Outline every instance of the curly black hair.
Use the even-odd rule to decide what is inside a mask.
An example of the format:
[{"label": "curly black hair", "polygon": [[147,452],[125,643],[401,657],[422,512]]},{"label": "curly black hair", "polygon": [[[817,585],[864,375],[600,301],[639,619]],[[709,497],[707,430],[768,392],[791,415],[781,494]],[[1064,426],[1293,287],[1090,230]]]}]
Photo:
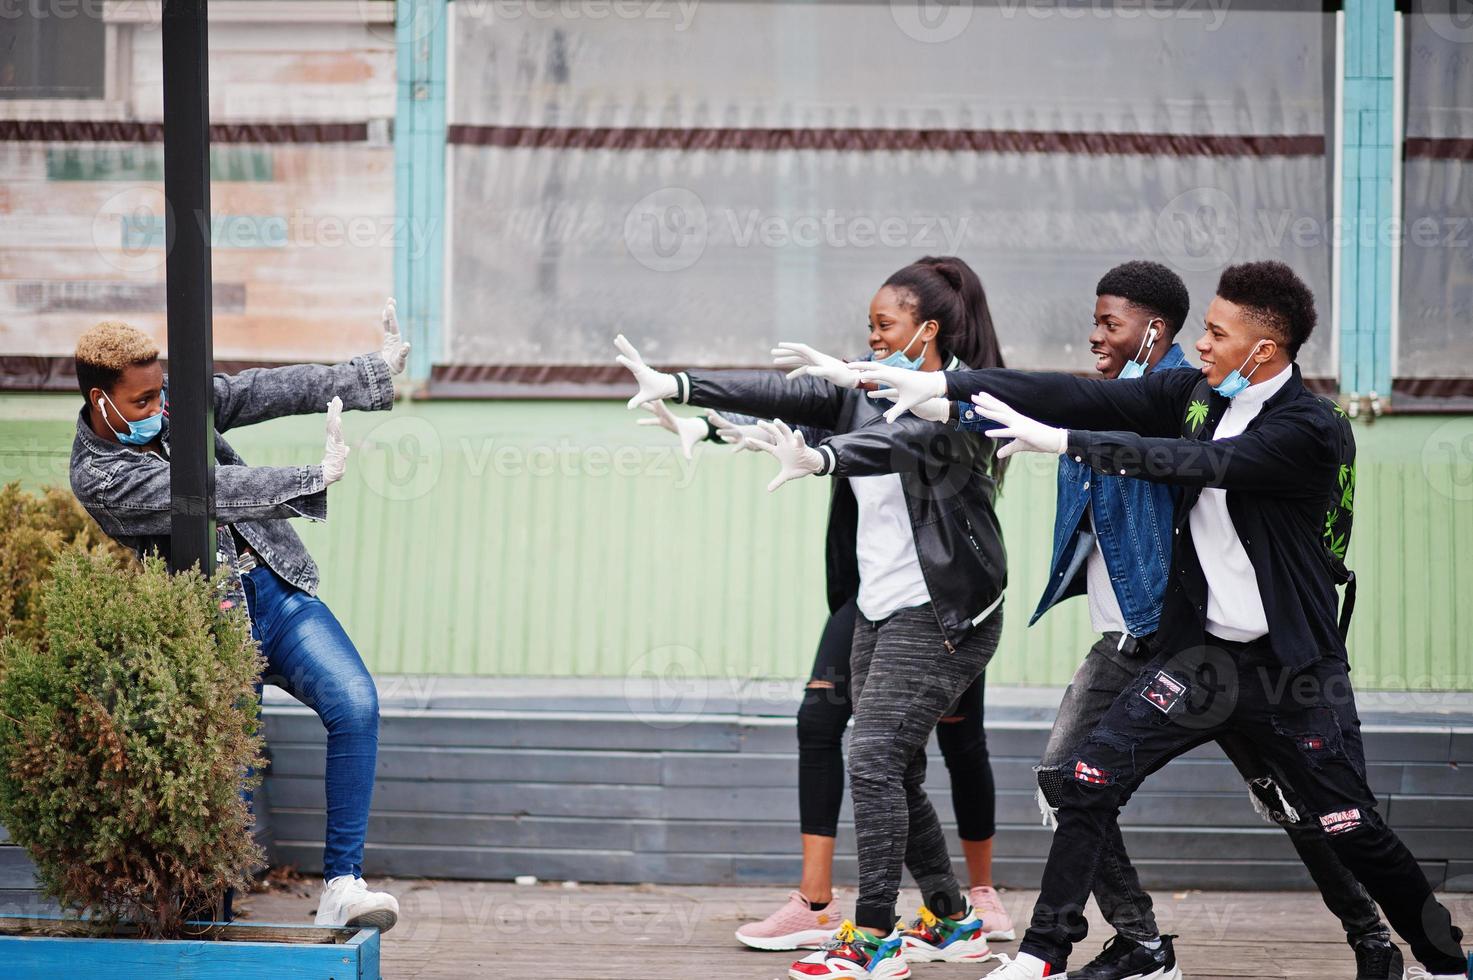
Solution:
[{"label": "curly black hair", "polygon": [[1217,289],[1218,296],[1245,309],[1247,314],[1280,342],[1294,359],[1313,331],[1317,318],[1313,293],[1289,266],[1279,261],[1260,261],[1229,266],[1222,272]]},{"label": "curly black hair", "polygon": [[1142,260],[1133,260],[1110,269],[1098,282],[1095,295],[1119,296],[1148,314],[1162,319],[1169,335],[1174,337],[1185,321],[1190,307],[1190,297],[1184,282],[1174,271],[1159,263]]}]

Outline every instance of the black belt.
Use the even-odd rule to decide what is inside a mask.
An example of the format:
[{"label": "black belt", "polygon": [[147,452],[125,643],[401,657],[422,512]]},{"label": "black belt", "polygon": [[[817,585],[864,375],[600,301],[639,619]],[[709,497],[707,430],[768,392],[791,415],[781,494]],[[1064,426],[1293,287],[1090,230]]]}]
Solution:
[{"label": "black belt", "polygon": [[1127,632],[1122,634],[1117,646],[1117,651],[1125,656],[1133,658],[1141,658],[1151,655],[1149,637],[1137,637]]}]

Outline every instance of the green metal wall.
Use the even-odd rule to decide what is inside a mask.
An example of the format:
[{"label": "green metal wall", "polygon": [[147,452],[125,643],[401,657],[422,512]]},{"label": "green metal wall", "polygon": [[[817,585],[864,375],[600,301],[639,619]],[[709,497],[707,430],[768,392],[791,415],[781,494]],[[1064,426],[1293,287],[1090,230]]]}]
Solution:
[{"label": "green metal wall", "polygon": [[[827,483],[804,480],[768,495],[771,460],[703,445],[693,464],[680,459],[666,433],[635,425],[635,415],[612,403],[440,402],[400,405],[393,413],[348,415],[344,430],[354,447],[345,480],[331,489],[328,523],[298,525],[324,570],[322,591],[376,671],[484,675],[696,675],[733,678],[797,676],[806,670],[824,616],[822,555]],[[1357,428],[1360,456],[1355,532],[1350,558],[1362,581],[1351,649],[1356,679],[1363,688],[1473,690],[1473,424],[1473,417],[1390,417]],[[1028,455],[1015,461],[1000,505],[1012,568],[1004,642],[989,672],[994,683],[1063,684],[1090,640],[1083,600],[1072,600],[1029,630],[1025,624],[1047,572],[1055,463]],[[0,480],[65,484],[75,398],[0,395]],[[311,463],[321,458],[321,418],[283,419],[228,436],[249,461],[260,464]]]}]

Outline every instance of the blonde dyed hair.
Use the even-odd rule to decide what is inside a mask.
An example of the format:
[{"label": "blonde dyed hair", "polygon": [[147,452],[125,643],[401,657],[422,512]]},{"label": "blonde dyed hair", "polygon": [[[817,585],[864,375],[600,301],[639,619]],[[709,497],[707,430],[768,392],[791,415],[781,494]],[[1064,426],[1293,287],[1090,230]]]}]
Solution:
[{"label": "blonde dyed hair", "polygon": [[75,352],[77,363],[105,371],[120,373],[130,366],[147,363],[159,357],[159,347],[148,334],[122,321],[101,321],[84,332],[78,340]]}]

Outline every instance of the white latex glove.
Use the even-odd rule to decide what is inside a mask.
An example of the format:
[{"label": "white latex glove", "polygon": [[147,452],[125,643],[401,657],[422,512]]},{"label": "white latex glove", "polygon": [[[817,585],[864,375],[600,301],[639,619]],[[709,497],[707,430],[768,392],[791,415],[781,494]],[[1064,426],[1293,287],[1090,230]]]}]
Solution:
[{"label": "white latex glove", "polygon": [[816,473],[822,468],[823,457],[817,450],[807,446],[801,431],[794,431],[779,419],[758,424],[773,438],[772,444],[756,443],[757,448],[776,457],[781,467],[779,474],[767,486],[768,492],[773,492],[785,482]]},{"label": "white latex glove", "polygon": [[381,353],[392,375],[397,375],[405,371],[410,344],[402,338],[397,318],[395,301],[391,296],[387,301],[382,314],[384,337]]},{"label": "white latex glove", "polygon": [[615,359],[633,374],[639,386],[639,390],[627,403],[628,409],[633,409],[648,402],[675,397],[679,389],[673,375],[656,371],[645,364],[638,352],[622,334],[616,336],[614,343],[621,353]]},{"label": "white latex glove", "polygon": [[343,438],[341,420],[343,404],[340,397],[335,396],[327,405],[325,454],[321,464],[325,484],[329,485],[341,479],[344,474],[349,448]]},{"label": "white latex glove", "polygon": [[[943,397],[934,397],[926,400],[912,407],[910,411],[919,417],[932,422],[945,423],[951,421],[951,404],[949,400]],[[878,389],[868,396],[877,399],[883,398],[893,400],[897,394],[895,389]]]},{"label": "white latex glove", "polygon": [[642,407],[653,414],[654,418],[643,418],[638,420],[638,425],[657,425],[677,435],[685,459],[692,459],[693,447],[708,435],[707,423],[701,417],[678,417],[671,413],[663,401],[657,401],[645,403]]},{"label": "white latex glove", "polygon": [[844,361],[818,351],[806,344],[793,342],[780,342],[771,352],[776,367],[788,371],[787,378],[792,379],[806,375],[822,379],[842,388],[856,388],[860,379],[850,370]]},{"label": "white latex glove", "polygon": [[944,398],[946,394],[946,382],[944,372],[934,371],[916,371],[882,365],[867,361],[849,363],[847,367],[854,372],[859,381],[876,385],[878,390],[868,393],[871,398],[885,397],[895,401],[895,405],[885,412],[887,422],[893,422],[907,411],[911,411],[923,402],[933,398]]},{"label": "white latex glove", "polygon": [[715,429],[717,437],[732,448],[735,453],[743,450],[760,451],[760,444],[774,445],[774,437],[758,424],[736,424],[727,419],[714,410],[707,410],[706,417]]},{"label": "white latex glove", "polygon": [[995,438],[1007,438],[1012,440],[998,450],[998,459],[1004,459],[1018,452],[1035,452],[1057,455],[1067,451],[1068,430],[1049,426],[1021,414],[990,394],[980,393],[973,396],[972,401],[985,417],[1000,423],[1000,427],[987,430],[986,435]]}]

